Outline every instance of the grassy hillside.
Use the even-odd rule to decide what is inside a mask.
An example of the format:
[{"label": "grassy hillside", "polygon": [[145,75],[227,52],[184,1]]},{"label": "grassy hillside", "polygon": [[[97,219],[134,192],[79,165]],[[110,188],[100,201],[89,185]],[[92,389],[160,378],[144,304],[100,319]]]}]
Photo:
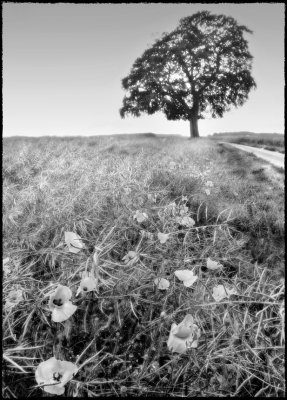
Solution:
[{"label": "grassy hillside", "polygon": [[224,133],[217,133],[210,137],[215,140],[217,140],[246,145],[262,148],[271,151],[275,151],[285,153],[285,148],[284,144],[285,140],[285,136],[281,134],[272,133],[263,133],[241,132],[228,132]]},{"label": "grassy hillside", "polygon": [[[188,140],[183,138],[137,135],[132,141],[131,136],[78,138],[3,139],[3,357],[3,396],[7,398],[49,396],[35,381],[35,372],[39,364],[53,356],[77,364],[78,372],[65,386],[65,396],[117,396],[285,396],[284,364],[284,175],[252,155],[227,148],[207,139]],[[167,344],[173,322],[179,324],[188,313],[192,316],[198,339],[184,354],[173,353]],[[58,284],[68,286],[72,292],[71,302],[78,307],[75,313],[64,322],[52,322],[49,301]],[[97,290],[76,295],[85,271],[95,270]],[[85,247],[77,253],[70,252],[65,242],[65,232],[75,232],[81,237]],[[189,286],[185,286],[175,273],[178,269],[192,271],[198,278]],[[216,298],[214,290],[219,284],[232,294],[220,300]],[[155,283],[156,278],[165,278],[170,286],[162,291]],[[207,264],[208,258],[215,262],[213,270]]]}]

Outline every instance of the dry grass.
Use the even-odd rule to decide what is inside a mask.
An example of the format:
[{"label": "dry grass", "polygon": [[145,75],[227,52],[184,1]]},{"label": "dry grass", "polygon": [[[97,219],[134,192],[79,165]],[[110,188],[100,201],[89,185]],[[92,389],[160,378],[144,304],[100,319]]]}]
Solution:
[{"label": "dry grass", "polygon": [[[65,396],[220,396],[285,396],[284,368],[284,284],[284,199],[282,175],[274,170],[272,176],[265,171],[266,163],[204,139],[190,141],[180,138],[152,137],[142,135],[131,141],[127,136],[59,139],[55,138],[4,140],[3,173],[3,258],[9,258],[10,271],[5,272],[3,280],[3,369],[4,375],[3,396],[7,398],[43,396],[35,380],[35,369],[39,363],[53,356],[76,363],[80,368],[78,373],[66,386]],[[192,314],[201,330],[199,346],[183,355],[171,354],[166,344],[172,322],[181,322],[186,313]],[[69,286],[73,292],[72,302],[78,306],[76,313],[64,323],[54,323],[47,305],[49,294],[58,283]],[[75,298],[83,270],[92,267],[95,247],[99,257],[99,291]],[[63,244],[65,231],[75,231],[85,241],[86,248],[77,254],[69,253]],[[174,274],[175,269],[192,269],[200,277],[191,288],[184,287]],[[235,288],[239,294],[215,303],[211,290],[218,283]],[[185,206],[196,223],[192,229],[177,224],[171,205],[174,201],[176,214]],[[7,300],[15,288],[22,292],[23,298],[12,308],[7,308]],[[153,282],[158,275],[171,281],[168,291],[158,291]],[[205,268],[208,256],[224,265],[222,270],[212,271]],[[138,252],[138,259],[126,265],[122,258],[131,250]],[[132,217],[137,210],[145,212],[149,219],[141,223]],[[170,239],[162,245],[157,238],[157,232],[170,233]],[[207,180],[213,182],[209,195],[205,192]]]}]

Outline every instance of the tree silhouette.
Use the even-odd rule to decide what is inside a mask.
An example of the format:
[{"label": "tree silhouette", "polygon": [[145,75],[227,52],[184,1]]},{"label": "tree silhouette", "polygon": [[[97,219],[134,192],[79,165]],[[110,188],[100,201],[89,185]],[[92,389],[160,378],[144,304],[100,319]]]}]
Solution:
[{"label": "tree silhouette", "polygon": [[248,43],[243,36],[243,32],[252,33],[246,26],[239,25],[234,18],[223,15],[214,15],[207,11],[203,11],[181,19],[179,25],[174,31],[164,34],[134,62],[130,74],[122,80],[123,89],[127,91],[120,112],[122,119],[128,114],[138,117],[143,113],[152,114],[158,111],[163,111],[168,120],[177,120],[181,119],[190,121],[190,137],[198,137],[198,119],[203,119],[209,115],[213,118],[220,117],[233,106],[243,105],[246,100],[251,89],[256,87],[256,83],[251,75],[252,57],[248,49]]}]

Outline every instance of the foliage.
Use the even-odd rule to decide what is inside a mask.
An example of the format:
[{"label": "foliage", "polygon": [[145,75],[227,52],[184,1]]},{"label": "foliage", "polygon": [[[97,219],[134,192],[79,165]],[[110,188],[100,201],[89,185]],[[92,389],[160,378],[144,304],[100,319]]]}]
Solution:
[{"label": "foliage", "polygon": [[123,105],[120,111],[122,118],[128,113],[137,117],[144,113],[153,114],[158,111],[162,111],[166,116],[168,120],[192,120],[190,118],[201,119],[209,115],[214,118],[223,116],[224,112],[229,110],[231,105],[240,106],[247,100],[249,91],[257,86],[251,75],[251,65],[252,57],[248,49],[248,44],[243,35],[251,32],[247,27],[238,24],[234,18],[221,15],[214,15],[207,11],[203,11],[181,19],[178,27],[170,33],[166,33],[159,39],[134,62],[130,74],[122,80],[122,87],[128,92],[123,100]]}]

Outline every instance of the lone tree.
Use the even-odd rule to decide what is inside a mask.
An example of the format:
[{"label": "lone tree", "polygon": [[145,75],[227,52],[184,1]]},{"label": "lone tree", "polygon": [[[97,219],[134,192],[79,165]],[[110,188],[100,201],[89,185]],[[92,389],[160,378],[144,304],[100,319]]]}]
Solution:
[{"label": "lone tree", "polygon": [[243,105],[247,99],[250,90],[256,87],[256,83],[251,75],[252,57],[248,49],[248,43],[243,36],[244,32],[253,33],[245,26],[239,25],[234,18],[223,15],[214,15],[207,11],[203,11],[181,19],[178,27],[170,33],[165,33],[134,62],[130,74],[122,80],[122,86],[128,92],[124,98],[120,114],[123,119],[127,113],[137,117],[143,113],[152,114],[158,111],[163,111],[168,120],[177,120],[181,119],[190,121],[190,134],[191,138],[199,136],[198,127],[198,119],[203,119],[207,116],[214,118],[223,116],[223,113],[229,110],[231,105]]}]

